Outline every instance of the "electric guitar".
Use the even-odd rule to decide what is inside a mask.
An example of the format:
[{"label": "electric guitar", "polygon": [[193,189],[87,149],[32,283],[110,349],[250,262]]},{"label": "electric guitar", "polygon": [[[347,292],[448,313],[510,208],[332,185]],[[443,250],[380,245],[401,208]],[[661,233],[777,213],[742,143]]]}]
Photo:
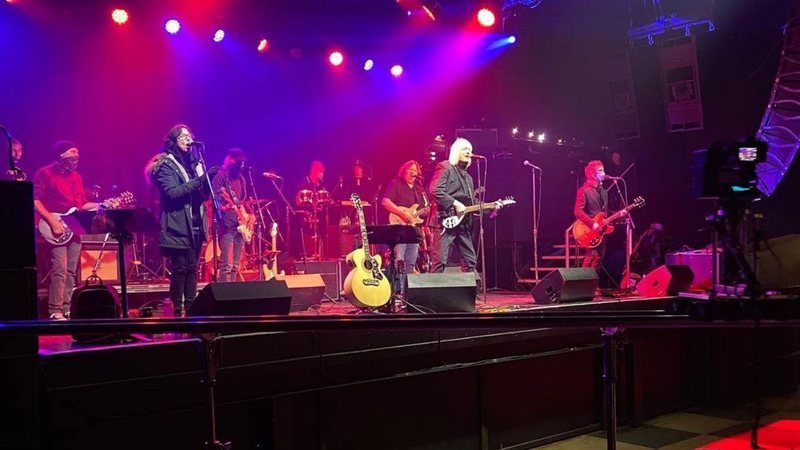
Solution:
[{"label": "electric guitar", "polygon": [[454,208],[450,208],[450,209],[441,220],[442,226],[446,229],[450,229],[458,226],[467,214],[477,212],[483,211],[483,212],[496,210],[508,205],[516,204],[516,201],[511,196],[493,202],[484,202],[474,205],[468,206],[460,213],[456,212]]},{"label": "electric guitar", "polygon": [[411,225],[415,226],[424,222],[424,219],[419,217],[425,215],[430,211],[430,206],[419,209],[419,205],[415,203],[410,207],[398,207],[401,211],[408,213],[412,216],[412,220],[410,222],[406,222],[405,218],[393,213],[389,213],[389,224]]},{"label": "electric guitar", "polygon": [[[64,228],[64,232],[56,236],[49,222],[43,218],[39,218],[38,227],[39,231],[43,239],[50,244],[56,246],[64,245],[70,241],[76,232],[85,235],[85,231],[82,226],[73,215],[79,208],[73,207],[64,213],[50,213],[59,220]],[[110,198],[105,200],[101,203],[100,209],[111,209],[111,205],[116,203],[118,207],[130,204],[134,202],[134,197],[132,193],[128,191],[124,191],[119,196]]]},{"label": "electric guitar", "polygon": [[267,264],[262,264],[262,269],[264,276],[265,280],[270,280],[278,275],[277,266],[277,261],[276,242],[277,231],[278,224],[274,221],[271,226],[270,232],[271,240],[271,249],[274,252],[271,267]]},{"label": "electric guitar", "polygon": [[635,198],[631,204],[624,208],[607,217],[601,212],[592,217],[594,223],[598,223],[598,228],[594,231],[591,226],[587,225],[580,220],[576,220],[572,230],[575,240],[580,247],[587,248],[595,248],[601,244],[605,235],[613,231],[613,227],[610,227],[609,224],[628,213],[632,209],[640,207],[645,204],[644,198],[640,196]]},{"label": "electric guitar", "polygon": [[357,211],[362,241],[362,247],[355,250],[346,256],[346,260],[352,268],[345,280],[343,289],[346,299],[356,306],[362,308],[377,308],[383,306],[389,301],[391,294],[391,287],[388,279],[381,271],[381,265],[382,261],[380,255],[372,255],[369,250],[369,244],[366,229],[362,204],[358,194],[352,193],[351,199]]},{"label": "electric guitar", "polygon": [[230,206],[237,216],[238,223],[237,230],[242,236],[246,243],[250,243],[253,236],[253,230],[255,219],[253,215],[248,214],[243,205],[239,204],[235,201],[223,186],[220,190],[220,195],[225,202]]}]

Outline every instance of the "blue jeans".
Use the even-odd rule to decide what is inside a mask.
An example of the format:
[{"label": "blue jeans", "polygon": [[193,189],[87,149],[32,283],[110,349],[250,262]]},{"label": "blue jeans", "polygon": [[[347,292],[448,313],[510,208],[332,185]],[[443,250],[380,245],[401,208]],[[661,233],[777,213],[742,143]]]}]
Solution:
[{"label": "blue jeans", "polygon": [[219,240],[220,246],[220,265],[219,282],[232,282],[237,281],[238,271],[244,245],[244,239],[238,231],[234,230],[220,234]]},{"label": "blue jeans", "polygon": [[394,258],[396,262],[403,261],[405,269],[404,268],[406,274],[412,273],[416,264],[419,250],[419,244],[396,244],[394,248]]},{"label": "blue jeans", "polygon": [[74,239],[65,245],[51,247],[51,265],[52,271],[50,277],[49,299],[48,306],[49,314],[60,313],[69,314],[70,308],[71,298],[75,284],[76,272],[82,244]]}]

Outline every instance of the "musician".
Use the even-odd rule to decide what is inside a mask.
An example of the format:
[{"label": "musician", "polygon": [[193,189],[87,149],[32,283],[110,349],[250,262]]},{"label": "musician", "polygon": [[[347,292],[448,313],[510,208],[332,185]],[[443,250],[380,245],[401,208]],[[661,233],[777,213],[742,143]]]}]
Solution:
[{"label": "musician", "polygon": [[246,160],[245,152],[238,148],[232,148],[228,150],[219,174],[214,178],[213,187],[221,208],[222,220],[218,221],[218,232],[220,251],[220,265],[219,282],[232,282],[237,280],[240,262],[245,241],[243,236],[236,228],[240,225],[235,207],[223,198],[222,191],[225,191],[234,205],[243,207],[246,213],[246,223],[242,224],[252,229],[255,219],[252,209],[245,202],[247,195],[246,182],[243,174]]},{"label": "musician", "polygon": [[[402,219],[405,224],[414,224],[419,218],[413,215],[407,208],[417,205],[421,208],[429,206],[428,198],[421,185],[421,166],[416,160],[409,160],[401,166],[396,177],[388,184],[381,201],[382,206],[390,213]],[[398,244],[393,248],[394,260],[398,262],[403,261],[405,273],[412,273],[416,264],[420,246],[419,242],[411,244]]]},{"label": "musician", "polygon": [[295,201],[299,214],[295,225],[300,232],[295,234],[294,245],[296,252],[304,257],[309,256],[320,256],[324,247],[322,235],[327,226],[327,216],[321,209],[328,205],[330,200],[329,193],[324,183],[325,166],[320,160],[313,160],[310,166],[308,175],[299,183]]},{"label": "musician", "polygon": [[[200,249],[202,244],[206,239],[206,227],[204,199],[209,196],[210,191],[197,150],[193,148],[193,139],[191,131],[186,125],[179,124],[172,127],[164,139],[162,152],[154,156],[148,163],[146,171],[159,192],[161,209],[159,243],[162,254],[170,259],[172,268],[170,279],[170,295],[176,317],[181,315],[181,304],[188,310],[197,293],[197,268]],[[220,169],[213,167],[209,169],[208,177],[213,178]]]},{"label": "musician", "polygon": [[[587,163],[584,169],[585,182],[577,191],[574,209],[574,214],[576,218],[594,230],[598,230],[600,225],[593,217],[600,213],[608,214],[608,194],[602,183],[605,178],[605,171],[602,161],[594,160]],[[587,249],[587,253],[582,263],[582,267],[591,267],[597,271],[600,269],[605,251],[605,241],[597,247]],[[609,227],[605,232],[612,232],[614,227]]]},{"label": "musician", "polygon": [[474,272],[477,260],[472,239],[472,229],[473,221],[471,215],[467,215],[458,226],[450,229],[443,229],[439,221],[450,209],[460,212],[465,210],[466,206],[474,204],[473,189],[473,181],[467,170],[471,163],[472,153],[472,144],[464,138],[457,138],[451,146],[448,161],[444,161],[437,164],[430,186],[430,193],[434,200],[433,205],[437,211],[436,215],[432,213],[429,222],[431,226],[433,238],[432,251],[432,272],[443,272],[448,261],[451,248],[455,245],[459,249],[462,259],[462,267],[470,272]]},{"label": "musician", "polygon": [[24,181],[28,178],[24,171],[20,168],[19,163],[21,160],[23,152],[23,148],[21,143],[17,138],[12,138],[12,157],[17,171],[12,173],[10,169],[8,173],[11,179],[17,181]]},{"label": "musician", "polygon": [[[298,193],[304,191],[309,191],[314,194],[320,191],[327,191],[324,185],[324,180],[325,166],[320,160],[313,160],[310,166],[308,175],[302,180],[298,186]],[[299,195],[296,199],[296,205],[301,207],[308,206]]]},{"label": "musician", "polygon": [[[68,141],[59,141],[53,147],[54,162],[37,170],[34,176],[34,207],[36,212],[50,227],[54,236],[58,237],[65,233],[65,229],[59,217],[52,213],[65,213],[73,207],[83,210],[96,210],[100,204],[87,201],[82,177],[77,171],[79,159],[79,150],[76,144]],[[70,318],[70,303],[75,281],[77,267],[81,249],[80,236],[76,232],[67,243],[60,245],[46,244],[46,251],[49,255],[51,264],[50,282],[48,307],[49,319],[62,320]],[[116,202],[112,202],[111,206],[116,206]]]}]

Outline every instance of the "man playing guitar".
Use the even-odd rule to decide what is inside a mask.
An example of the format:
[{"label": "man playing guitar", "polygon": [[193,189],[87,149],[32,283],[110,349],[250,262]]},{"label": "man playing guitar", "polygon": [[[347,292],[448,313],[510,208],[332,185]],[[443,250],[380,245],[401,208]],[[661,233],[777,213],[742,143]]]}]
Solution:
[{"label": "man playing guitar", "polygon": [[[401,166],[396,177],[388,184],[381,201],[382,206],[389,211],[389,222],[393,224],[419,225],[424,222],[421,217],[426,216],[429,210],[429,202],[426,194],[421,185],[421,168],[418,162],[414,160],[409,160]],[[404,261],[404,273],[412,273],[415,266],[419,252],[420,244],[396,244],[393,250],[395,262]]]},{"label": "man playing guitar", "polygon": [[[594,219],[600,213],[607,214],[608,200],[608,193],[601,183],[605,178],[605,173],[603,163],[597,159],[587,163],[584,169],[585,183],[577,190],[574,212],[576,219],[587,225],[591,229],[597,232],[601,224]],[[590,267],[596,270],[600,269],[605,251],[605,242],[593,248],[587,248],[587,254],[582,263],[582,267]],[[602,231],[604,235],[613,232],[613,227],[608,226]]]},{"label": "man playing guitar", "polygon": [[222,211],[222,219],[219,224],[220,267],[219,276],[219,282],[233,282],[237,279],[242,252],[245,242],[251,240],[255,216],[245,201],[247,196],[246,183],[243,174],[243,168],[247,158],[244,151],[238,148],[230,148],[218,175],[213,182],[213,187]]},{"label": "man playing guitar", "polygon": [[[65,141],[55,143],[53,150],[54,162],[39,169],[34,176],[34,206],[38,215],[47,222],[54,236],[61,236],[67,231],[58,213],[65,213],[72,208],[84,210],[95,210],[100,207],[100,203],[88,202],[81,175],[76,171],[79,159],[79,151],[75,143]],[[49,318],[55,320],[69,319],[71,295],[75,284],[76,270],[81,249],[81,242],[77,232],[69,240],[58,245],[46,244],[46,250],[50,256],[51,268],[48,309]],[[106,206],[117,207],[116,201],[111,201]]]}]

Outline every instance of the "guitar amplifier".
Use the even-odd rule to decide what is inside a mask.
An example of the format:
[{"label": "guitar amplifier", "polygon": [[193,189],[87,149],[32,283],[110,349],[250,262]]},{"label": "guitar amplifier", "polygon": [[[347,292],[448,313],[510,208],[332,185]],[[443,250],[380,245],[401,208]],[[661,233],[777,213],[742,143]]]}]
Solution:
[{"label": "guitar amplifier", "polygon": [[[116,240],[109,238],[103,247],[104,234],[88,234],[80,236],[82,242],[79,266],[78,281],[85,280],[91,273],[97,263],[97,274],[104,283],[109,284],[119,283],[118,250],[118,244]],[[126,245],[125,259],[127,268],[133,259],[130,250],[130,245]]]}]

